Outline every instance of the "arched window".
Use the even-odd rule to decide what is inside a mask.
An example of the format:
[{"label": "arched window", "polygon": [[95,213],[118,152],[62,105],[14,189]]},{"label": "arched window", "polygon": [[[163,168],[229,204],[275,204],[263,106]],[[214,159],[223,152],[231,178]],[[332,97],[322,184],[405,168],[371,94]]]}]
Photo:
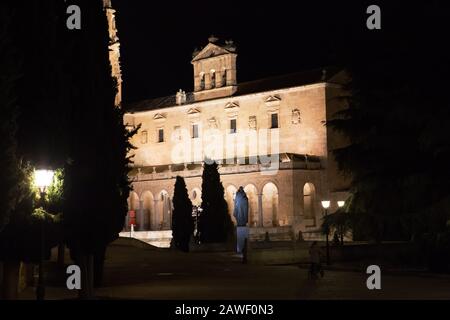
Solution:
[{"label": "arched window", "polygon": [[304,185],[303,189],[304,217],[308,219],[314,219],[315,215],[315,200],[316,194],[315,187],[311,182],[310,184],[309,182]]},{"label": "arched window", "polygon": [[215,88],[216,86],[216,74],[214,70],[212,70],[210,74],[211,80],[211,88]]},{"label": "arched window", "polygon": [[266,227],[279,226],[278,207],[278,189],[274,183],[270,182],[263,187],[262,195],[263,205],[263,226]]},{"label": "arched window", "polygon": [[204,90],[205,88],[205,75],[206,74],[202,73],[200,75],[200,90]]},{"label": "arched window", "polygon": [[225,68],[222,73],[222,85],[225,86],[226,86],[227,82],[227,71]]}]

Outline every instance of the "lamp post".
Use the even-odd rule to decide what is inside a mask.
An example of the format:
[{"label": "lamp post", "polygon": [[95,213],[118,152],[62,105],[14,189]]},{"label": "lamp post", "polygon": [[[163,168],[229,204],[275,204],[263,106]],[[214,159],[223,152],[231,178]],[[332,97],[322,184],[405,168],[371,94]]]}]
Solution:
[{"label": "lamp post", "polygon": [[[329,242],[329,227],[327,223],[326,228],[326,264],[329,265],[330,265],[330,261]],[[330,201],[328,200],[323,200],[325,201],[321,201],[322,206],[325,212],[325,217],[329,216],[328,215],[328,209],[330,206]]]},{"label": "lamp post", "polygon": [[[41,248],[39,266],[39,272],[38,285],[36,291],[36,296],[37,300],[44,300],[45,294],[44,268],[45,250],[45,230],[46,214],[41,221]],[[45,202],[45,198],[47,189],[51,184],[53,179],[54,172],[51,170],[35,170],[34,175],[34,179],[35,185],[39,188],[41,205],[44,206]]]},{"label": "lamp post", "polygon": [[[340,242],[342,246],[344,243],[344,239],[345,227],[342,226],[342,229],[340,231]],[[340,209],[344,207],[345,203],[345,201],[339,200],[341,201],[337,201],[338,208]]]}]

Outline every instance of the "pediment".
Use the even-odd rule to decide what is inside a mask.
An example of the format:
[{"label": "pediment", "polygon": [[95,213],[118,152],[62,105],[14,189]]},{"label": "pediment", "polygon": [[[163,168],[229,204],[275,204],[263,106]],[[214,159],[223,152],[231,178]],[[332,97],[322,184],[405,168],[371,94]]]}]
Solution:
[{"label": "pediment", "polygon": [[165,121],[166,119],[166,118],[163,114],[159,113],[157,113],[153,116],[153,120],[158,121],[158,122]]},{"label": "pediment", "polygon": [[268,97],[265,100],[266,103],[272,103],[281,101],[281,98],[277,95],[272,95]]},{"label": "pediment", "polygon": [[279,106],[280,106],[281,98],[277,95],[272,95],[266,98],[265,99],[265,103],[267,107],[269,112],[273,112],[277,110],[278,110]]},{"label": "pediment", "polygon": [[236,117],[238,113],[240,108],[238,102],[230,102],[225,105],[225,109],[224,109],[227,114],[228,117]]},{"label": "pediment", "polygon": [[199,115],[201,113],[199,109],[195,108],[190,108],[187,112],[188,115]]},{"label": "pediment", "polygon": [[235,111],[239,110],[239,104],[236,102],[230,102],[225,105],[225,111]]},{"label": "pediment", "polygon": [[231,52],[215,44],[211,43],[209,43],[206,47],[201,50],[193,59],[192,62],[204,59],[231,53]]}]

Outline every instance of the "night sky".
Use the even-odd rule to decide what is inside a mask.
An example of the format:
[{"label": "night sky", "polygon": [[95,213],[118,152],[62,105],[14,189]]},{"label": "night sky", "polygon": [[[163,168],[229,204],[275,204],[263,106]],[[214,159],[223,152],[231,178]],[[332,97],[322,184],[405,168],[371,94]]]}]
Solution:
[{"label": "night sky", "polygon": [[[298,0],[254,1],[184,1],[113,0],[113,5],[117,10],[117,22],[122,48],[122,67],[124,79],[124,103],[138,100],[174,94],[179,88],[191,92],[193,85],[191,58],[194,47],[206,46],[208,36],[213,34],[223,40],[232,39],[237,44],[238,62],[238,82],[325,66],[345,64],[344,60],[352,55],[354,59],[366,59],[370,64],[370,57],[382,47],[405,42],[405,49],[409,40],[417,37],[427,22],[424,13],[438,14],[442,8],[438,1],[428,1],[420,6],[404,1],[387,2],[377,1],[304,1]],[[366,7],[371,4],[379,4],[382,12],[382,30],[371,31],[366,28]],[[425,34],[427,40],[434,35]]]}]

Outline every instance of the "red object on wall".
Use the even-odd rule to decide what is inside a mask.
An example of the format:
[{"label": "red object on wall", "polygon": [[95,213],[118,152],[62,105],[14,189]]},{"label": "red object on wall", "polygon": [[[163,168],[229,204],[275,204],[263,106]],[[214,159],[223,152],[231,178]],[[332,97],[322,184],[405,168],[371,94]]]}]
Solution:
[{"label": "red object on wall", "polygon": [[130,210],[128,213],[129,219],[129,227],[131,227],[132,223],[135,227],[136,225],[136,214],[134,210]]}]

